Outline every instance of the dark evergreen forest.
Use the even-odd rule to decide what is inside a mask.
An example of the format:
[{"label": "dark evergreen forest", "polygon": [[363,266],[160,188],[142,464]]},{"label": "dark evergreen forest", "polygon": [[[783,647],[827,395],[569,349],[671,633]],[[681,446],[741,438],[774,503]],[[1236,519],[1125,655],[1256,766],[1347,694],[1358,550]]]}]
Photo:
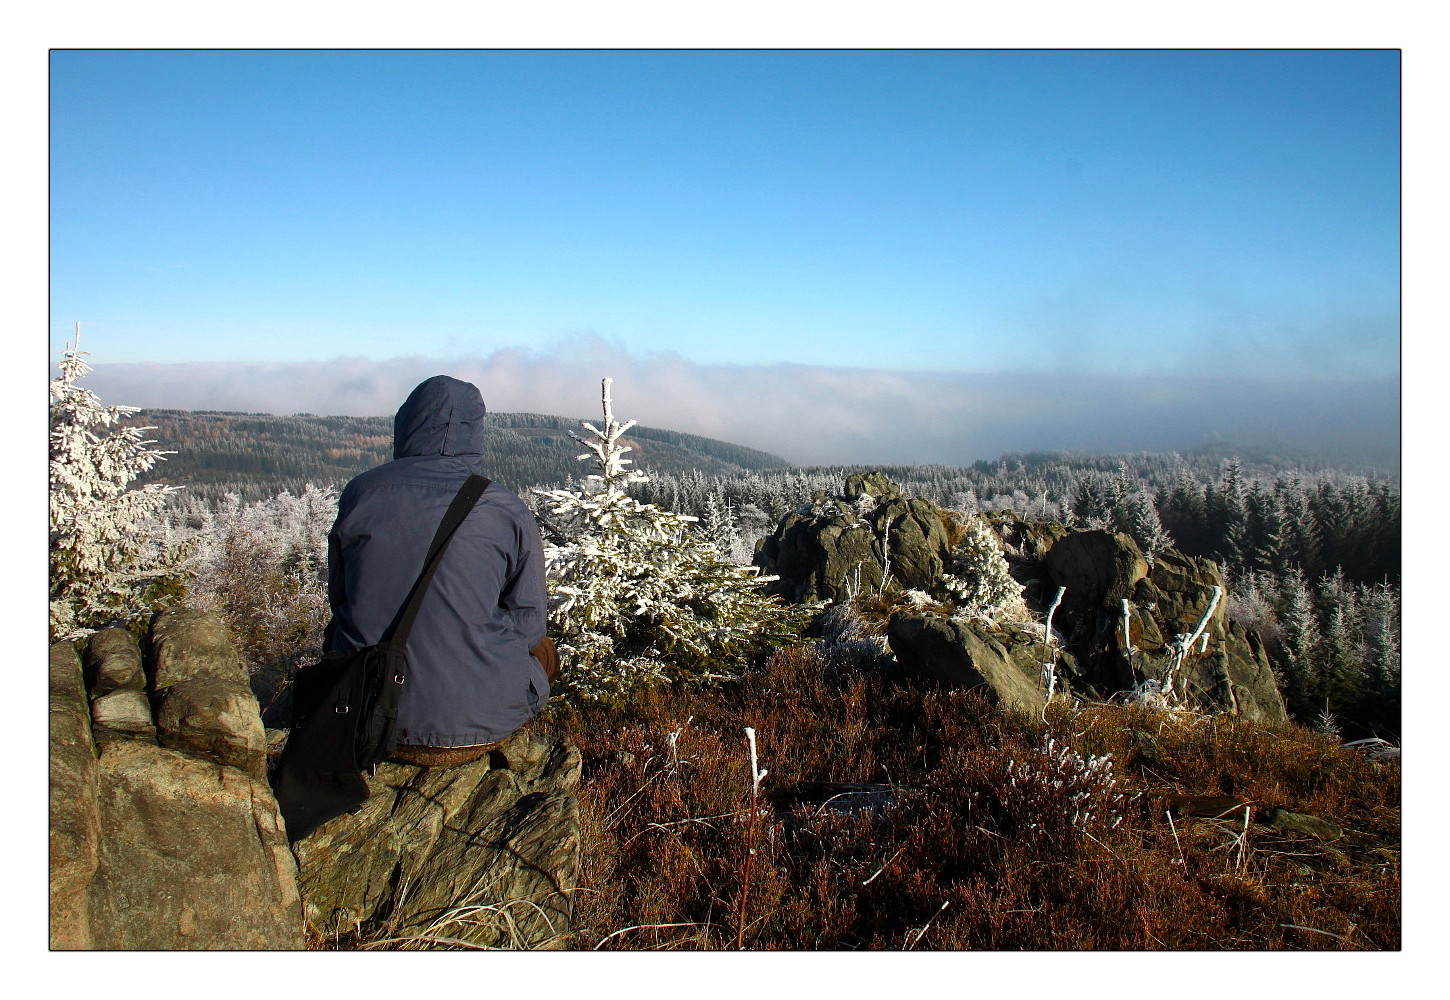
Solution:
[{"label": "dark evergreen forest", "polygon": [[[189,496],[215,500],[229,491],[248,501],[265,498],[285,489],[298,494],[306,484],[339,487],[357,473],[392,459],[392,418],[241,413],[147,409],[134,419],[150,428],[157,447],[176,452],[138,481],[187,485]],[[489,477],[522,494],[531,486],[564,484],[580,474],[579,445],[568,436],[583,423],[578,419],[527,413],[490,413],[486,416],[487,430],[483,468]],[[640,466],[665,473],[696,470],[719,476],[786,465],[783,459],[753,449],[672,430],[635,426],[626,437]]]}]

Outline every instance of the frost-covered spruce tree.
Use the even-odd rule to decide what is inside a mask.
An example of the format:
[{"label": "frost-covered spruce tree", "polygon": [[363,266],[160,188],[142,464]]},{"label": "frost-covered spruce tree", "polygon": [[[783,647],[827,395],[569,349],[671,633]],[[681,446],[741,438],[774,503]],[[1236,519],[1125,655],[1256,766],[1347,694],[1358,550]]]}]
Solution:
[{"label": "frost-covered spruce tree", "polygon": [[1007,564],[995,534],[986,520],[980,516],[970,514],[963,517],[965,534],[950,553],[946,569],[940,579],[941,585],[959,606],[963,616],[1006,621],[1019,621],[1028,617],[1023,597],[1023,587],[1010,576]]},{"label": "frost-covered spruce tree", "polygon": [[1136,490],[1123,495],[1112,509],[1112,529],[1128,534],[1135,542],[1151,566],[1158,552],[1173,545],[1173,539],[1164,528],[1156,509],[1152,495],[1146,490]]},{"label": "frost-covered spruce tree", "polygon": [[723,554],[731,554],[736,540],[733,508],[726,502],[722,491],[712,491],[706,496],[703,517],[700,521],[698,528],[703,538],[712,544]]},{"label": "frost-covered spruce tree", "polygon": [[580,460],[592,459],[597,472],[563,490],[535,490],[547,506],[549,519],[571,540],[545,546],[551,619],[564,668],[555,688],[576,701],[614,700],[636,687],[670,681],[726,679],[742,660],[768,647],[796,639],[805,615],[760,592],[756,568],[731,563],[691,525],[696,520],[632,498],[625,488],[648,477],[631,466],[620,438],[635,422],[619,423],[613,418],[609,378],[602,381],[603,427],[585,423],[591,438],[571,435],[589,450]]},{"label": "frost-covered spruce tree", "polygon": [[78,348],[78,339],[63,352],[59,377],[50,381],[49,542],[49,632],[51,642],[79,638],[105,625],[133,620],[150,610],[145,592],[170,571],[170,557],[151,527],[168,494],[179,488],[154,484],[131,490],[131,482],[168,453],[150,449],[143,433],[153,428],[120,426],[138,407],[102,404],[93,392],[75,383],[90,370]]}]

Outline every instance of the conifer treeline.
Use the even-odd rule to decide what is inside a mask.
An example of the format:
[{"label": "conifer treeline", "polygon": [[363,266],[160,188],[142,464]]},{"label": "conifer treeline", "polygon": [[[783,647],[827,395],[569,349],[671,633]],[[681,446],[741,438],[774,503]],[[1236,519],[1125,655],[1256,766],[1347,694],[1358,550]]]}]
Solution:
[{"label": "conifer treeline", "polygon": [[[1075,526],[1110,527],[1130,533],[1146,551],[1163,547],[1164,532],[1172,545],[1187,554],[1213,557],[1232,578],[1260,571],[1280,575],[1294,567],[1313,580],[1338,568],[1353,582],[1398,581],[1400,572],[1400,497],[1398,488],[1386,480],[1328,470],[1308,475],[1296,469],[1262,469],[1251,475],[1238,460],[1198,459],[1176,455],[1081,456],[1064,454],[1008,457],[967,467],[921,466],[877,466],[906,491],[945,507],[977,511],[1010,510],[1024,518],[1056,519]],[[723,476],[692,470],[683,474],[651,472],[651,480],[632,487],[639,499],[702,518],[710,516],[712,503],[724,503],[747,521],[772,524],[818,492],[839,492],[846,476],[868,468],[843,466],[774,470]]]}]

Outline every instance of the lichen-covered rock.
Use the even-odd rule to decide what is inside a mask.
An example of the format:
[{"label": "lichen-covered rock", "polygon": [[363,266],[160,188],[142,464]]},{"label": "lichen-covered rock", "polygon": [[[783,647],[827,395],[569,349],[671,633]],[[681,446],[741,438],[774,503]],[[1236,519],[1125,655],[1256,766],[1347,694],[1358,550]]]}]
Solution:
[{"label": "lichen-covered rock", "polygon": [[83,684],[81,662],[72,643],[52,644],[49,653],[49,891],[50,947],[54,949],[81,949],[91,947],[90,918],[84,895],[98,867],[101,830],[97,796],[99,767],[90,728],[90,713]]},{"label": "lichen-covered rock", "polygon": [[136,741],[109,743],[102,752],[99,788],[100,864],[87,892],[92,948],[217,950],[296,949],[303,946],[300,903],[293,860],[269,787],[235,769]]},{"label": "lichen-covered rock", "polygon": [[118,626],[98,631],[88,638],[85,654],[85,675],[90,697],[95,699],[119,690],[144,692],[146,687],[141,650],[136,639],[129,630]]},{"label": "lichen-covered rock", "polygon": [[236,768],[259,781],[266,781],[266,738],[257,700],[248,687],[209,676],[201,676],[170,685],[157,694],[155,718],[159,744]]},{"label": "lichen-covered rock", "polygon": [[152,704],[159,745],[241,770],[258,781],[266,781],[266,738],[258,704],[250,688],[245,662],[222,622],[210,613],[182,610],[156,614],[147,635],[151,656]]},{"label": "lichen-covered rock", "polygon": [[247,685],[249,680],[245,662],[222,622],[210,613],[188,610],[175,610],[158,614],[153,620],[148,636],[151,655],[147,665],[150,669],[150,689],[155,692],[185,680],[206,677]]},{"label": "lichen-covered rock", "polygon": [[1343,836],[1343,829],[1332,822],[1307,814],[1296,813],[1280,808],[1272,808],[1261,818],[1261,822],[1277,830],[1304,834],[1326,842],[1336,841]]},{"label": "lichen-covered rock", "polygon": [[[1062,599],[1054,614],[1053,632],[1062,642],[1050,658],[1059,665],[1058,682],[1089,698],[1107,699],[1150,680],[1171,685],[1170,701],[1203,711],[1231,713],[1272,723],[1288,720],[1277,683],[1258,635],[1228,621],[1223,577],[1212,560],[1187,556],[1169,547],[1155,554],[1151,567],[1129,534],[1071,528],[1051,522],[1026,522],[1003,513],[983,515],[992,527],[1013,580],[1022,586],[1027,609],[1043,617],[1061,588]],[[763,572],[780,578],[767,589],[789,601],[804,603],[847,601],[858,596],[916,590],[947,601],[961,597],[962,587],[942,578],[944,571],[957,572],[950,550],[963,531],[960,515],[905,496],[883,473],[850,475],[840,495],[816,494],[809,503],[784,517],[774,533],[758,545],[756,562]],[[973,626],[898,626],[892,646],[899,660],[965,685],[986,684],[1009,702],[1031,702],[1010,678],[1023,677],[1038,687],[1042,660],[1049,658],[1040,638]],[[1221,595],[1203,630],[1208,639],[1181,653],[1178,644],[1192,634],[1212,603],[1216,587]]]},{"label": "lichen-covered rock", "polygon": [[126,628],[114,627],[95,632],[87,641],[84,661],[94,738],[100,742],[115,738],[136,739],[154,742],[156,731],[148,698],[141,649],[135,637]]},{"label": "lichen-covered rock", "polygon": [[955,688],[985,688],[992,700],[1019,711],[1039,713],[1046,703],[1046,693],[1041,681],[1041,665],[1014,655],[1012,646],[1003,642],[1004,634],[995,635],[984,625],[962,622],[935,615],[915,615],[899,611],[891,617],[887,633],[890,647],[904,669],[934,677]]},{"label": "lichen-covered rock", "polygon": [[928,501],[906,497],[880,472],[850,476],[841,495],[816,494],[810,503],[785,516],[773,534],[761,541],[755,561],[764,573],[781,578],[766,590],[797,603],[840,600],[867,593],[934,589],[938,584],[949,554],[948,534],[940,510]]},{"label": "lichen-covered rock", "polygon": [[847,502],[856,503],[864,496],[868,496],[879,502],[892,499],[897,499],[903,496],[899,487],[895,484],[882,471],[874,471],[867,473],[849,474],[844,483],[843,496]]},{"label": "lichen-covered rock", "polygon": [[1149,567],[1134,541],[1127,534],[1090,530],[1072,532],[1056,540],[1047,551],[1043,564],[1052,585],[1065,587],[1062,609],[1068,613],[1090,609],[1113,608],[1124,598],[1130,597],[1137,582],[1148,575]]},{"label": "lichen-covered rock", "polygon": [[150,703],[144,692],[122,689],[97,696],[90,703],[91,716],[94,735],[98,741],[114,738],[142,739],[151,742],[155,741],[156,731]]},{"label": "lichen-covered rock", "polygon": [[383,763],[369,780],[372,795],[356,813],[336,817],[294,844],[307,917],[315,933],[330,936],[369,928],[374,937],[383,923],[392,937],[418,946],[450,947],[449,941],[490,948],[545,948],[566,946],[570,935],[571,893],[577,883],[580,843],[578,804],[574,795],[581,769],[578,751],[566,743],[524,732],[513,735],[500,749],[477,761],[449,768]]},{"label": "lichen-covered rock", "polygon": [[[1189,705],[1203,710],[1226,712],[1258,721],[1284,723],[1288,716],[1266,651],[1257,633],[1227,619],[1226,584],[1215,562],[1203,557],[1191,557],[1171,548],[1158,552],[1150,575],[1136,586],[1132,608],[1136,629],[1132,640],[1146,676],[1163,680],[1174,655],[1173,644],[1182,636],[1190,635],[1212,606],[1205,627],[1206,647],[1188,651],[1177,668],[1177,679]],[[1214,591],[1221,595],[1215,605]]]}]

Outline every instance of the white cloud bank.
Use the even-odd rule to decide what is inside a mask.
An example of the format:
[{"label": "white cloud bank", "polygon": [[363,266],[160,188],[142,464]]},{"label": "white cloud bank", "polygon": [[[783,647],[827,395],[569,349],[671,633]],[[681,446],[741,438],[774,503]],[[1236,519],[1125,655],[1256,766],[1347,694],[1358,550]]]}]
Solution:
[{"label": "white cloud bank", "polygon": [[1273,441],[1308,450],[1396,464],[1399,445],[1399,383],[1394,378],[1299,379],[1058,374],[919,373],[793,365],[751,366],[699,365],[672,354],[633,355],[596,337],[581,337],[546,350],[500,349],[484,357],[433,359],[413,356],[381,361],[347,358],[311,363],[246,363],[242,362],[97,364],[87,383],[103,400],[145,407],[315,414],[391,415],[417,382],[440,373],[478,384],[491,411],[544,413],[597,419],[599,380],[613,377],[616,417],[749,445],[801,464],[965,464],[1011,451],[1068,449],[1111,452],[1185,450],[1216,438],[1252,443]]}]

